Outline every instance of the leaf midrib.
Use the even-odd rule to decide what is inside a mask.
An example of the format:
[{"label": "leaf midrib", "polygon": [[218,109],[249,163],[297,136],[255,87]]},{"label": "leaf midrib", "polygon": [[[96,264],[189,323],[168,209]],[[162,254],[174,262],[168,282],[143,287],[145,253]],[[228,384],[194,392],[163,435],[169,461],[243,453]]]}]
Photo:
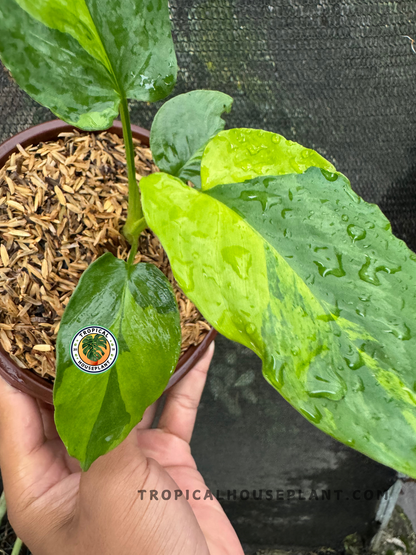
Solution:
[{"label": "leaf midrib", "polygon": [[[67,32],[61,31],[57,28],[48,26],[45,22],[35,17],[18,3],[16,2],[22,10],[26,12],[30,17],[39,22],[47,28],[69,36],[76,41],[85,52],[99,63],[100,63],[110,77],[114,87],[115,92],[122,98],[124,91],[121,90],[112,64],[110,60],[101,34],[94,20],[87,4],[85,0],[83,0],[86,10],[93,25],[93,31],[98,38],[100,42],[101,49],[105,57],[105,63],[99,56],[98,58],[86,50],[79,40],[72,34]],[[39,39],[44,40],[40,36]]]},{"label": "leaf midrib", "polygon": [[103,41],[102,36],[96,25],[88,6],[85,0],[84,1],[87,10],[94,25],[94,28],[100,40],[101,45],[107,61],[109,66],[109,67],[104,66],[108,72],[115,88],[115,90],[122,99],[124,95],[124,91],[120,90],[117,78],[112,64],[108,56],[108,54]]},{"label": "leaf midrib", "polygon": [[[93,429],[102,410],[108,386],[109,378],[109,374],[113,371],[115,371],[117,375],[117,382],[118,380],[117,362],[113,367],[108,370],[107,377],[107,382],[103,391],[101,402],[98,409],[96,413],[96,417],[93,423],[92,428]],[[129,275],[128,270],[126,273],[126,277],[121,297],[120,309],[115,316],[112,322],[109,326],[110,329],[119,316],[120,312],[124,312],[124,308],[126,292],[128,287]],[[90,441],[88,441],[85,447],[84,458],[86,458],[88,451]],[[120,319],[120,326],[121,326],[123,314],[121,314]]]},{"label": "leaf midrib", "polygon": [[[210,191],[216,187],[210,189],[197,191],[197,193],[207,194],[211,198],[228,209],[238,217],[261,239],[263,243],[267,242],[268,244],[279,259],[286,263],[293,273],[305,286],[315,300],[326,314],[332,318],[332,321],[342,333],[346,333],[354,348],[361,354],[362,352],[355,344],[353,340],[350,336],[349,330],[344,328],[338,324],[339,317],[330,310],[324,301],[317,297],[306,282],[296,271],[283,255],[270,243],[266,241],[262,234],[256,229],[252,225],[249,221],[231,208],[226,204],[210,194]],[[343,318],[342,319],[347,321],[354,325],[358,325],[361,329],[363,327],[347,319]],[[233,183],[231,184],[223,184],[218,186],[237,185]],[[268,282],[269,300],[270,298],[270,291],[269,280]],[[370,336],[373,340],[379,342],[371,336]],[[369,335],[365,329],[366,335]]]}]

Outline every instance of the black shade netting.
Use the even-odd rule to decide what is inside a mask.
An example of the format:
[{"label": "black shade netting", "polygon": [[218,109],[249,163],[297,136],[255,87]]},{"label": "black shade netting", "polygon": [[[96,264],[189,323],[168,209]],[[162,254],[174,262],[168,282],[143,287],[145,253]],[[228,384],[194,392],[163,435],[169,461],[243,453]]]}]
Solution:
[{"label": "black shade netting", "polygon": [[[394,232],[416,251],[416,55],[407,36],[416,38],[416,1],[404,0],[393,2],[361,0],[171,0],[170,4],[177,55],[180,69],[174,95],[199,88],[220,90],[234,97],[233,111],[227,118],[227,127],[255,127],[277,132],[308,147],[316,149],[350,178],[354,190],[369,201],[378,203],[392,223]],[[48,110],[38,105],[15,85],[6,71],[0,69],[0,141],[30,126],[54,117]],[[160,103],[152,105],[132,102],[132,122],[149,128]]]}]

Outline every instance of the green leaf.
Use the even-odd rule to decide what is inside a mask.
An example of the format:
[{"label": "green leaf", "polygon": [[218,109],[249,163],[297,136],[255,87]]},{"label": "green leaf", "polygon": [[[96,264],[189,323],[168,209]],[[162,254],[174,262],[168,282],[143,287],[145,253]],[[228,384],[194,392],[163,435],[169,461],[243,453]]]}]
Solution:
[{"label": "green leaf", "polygon": [[197,90],[177,96],[165,103],[156,115],[151,128],[150,144],[154,160],[160,170],[180,178],[186,182],[189,180],[200,187],[200,163],[205,146],[211,138],[224,129],[225,121],[220,117],[224,113],[229,113],[234,99],[219,91]]},{"label": "green leaf", "polygon": [[[57,340],[57,373],[54,390],[55,419],[58,431],[69,453],[79,460],[83,469],[87,470],[94,460],[117,446],[141,419],[146,408],[159,398],[175,368],[180,354],[181,334],[179,315],[174,294],[168,280],[154,265],[141,263],[129,268],[126,263],[107,253],[94,262],[84,273],[65,310]],[[72,360],[70,347],[73,339],[79,330],[88,326],[104,327],[114,335],[118,343],[119,353],[115,364],[108,370],[99,374],[89,374],[79,369]],[[106,341],[97,336],[88,335],[82,342],[83,351],[91,361],[97,361],[105,350]]]},{"label": "green leaf", "polygon": [[179,172],[178,176],[184,183],[188,183],[190,181],[199,189],[201,189],[201,178],[200,174],[201,170],[201,162],[204,151],[206,145],[204,144],[201,148],[197,150]]},{"label": "green leaf", "polygon": [[126,0],[120,3],[109,0],[24,0],[0,0],[0,57],[21,87],[38,102],[49,108],[62,119],[83,129],[96,130],[108,128],[118,114],[121,97],[152,102],[168,96],[175,82],[177,68],[169,21],[168,3],[163,0]]},{"label": "green leaf", "polygon": [[94,336],[86,336],[82,343],[82,348],[83,352],[90,361],[97,362],[100,358],[104,356],[107,345],[107,341],[103,335],[98,334]]},{"label": "green leaf", "polygon": [[384,464],[416,478],[416,381],[414,367],[416,347],[416,256],[399,240],[392,235],[389,222],[375,205],[367,204],[351,190],[348,180],[341,175],[312,167],[302,174],[259,177],[243,183],[220,185],[203,192],[184,186],[182,182],[165,174],[155,174],[141,181],[145,218],[167,251],[175,277],[183,290],[212,325],[224,335],[249,347],[262,358],[264,376],[294,407],[324,432]]},{"label": "green leaf", "polygon": [[304,147],[277,134],[261,130],[244,129],[233,129],[221,132],[207,145],[202,162],[201,171],[202,189],[207,190],[220,184],[231,183],[239,183],[258,176],[270,175],[274,176],[295,173],[302,173],[312,166],[321,168],[334,173],[336,168],[315,151]]}]

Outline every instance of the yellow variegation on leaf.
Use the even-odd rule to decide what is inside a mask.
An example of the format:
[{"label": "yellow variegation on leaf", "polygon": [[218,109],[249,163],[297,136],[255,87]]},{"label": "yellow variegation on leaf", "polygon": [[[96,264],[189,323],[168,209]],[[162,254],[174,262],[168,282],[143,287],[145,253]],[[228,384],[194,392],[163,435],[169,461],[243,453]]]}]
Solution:
[{"label": "yellow variegation on leaf", "polygon": [[[310,160],[322,167],[299,167],[299,173],[288,172],[288,151],[268,162],[268,172],[276,175],[255,176],[262,168],[248,168],[248,181],[241,169],[232,167],[227,149],[222,159],[219,145],[233,141],[239,130],[220,133],[208,146],[202,161],[202,191],[187,187],[179,180],[161,172],[141,180],[144,213],[150,226],[160,239],[169,256],[175,276],[184,291],[212,325],[224,335],[249,347],[262,359],[264,376],[297,410],[323,431],[384,464],[416,477],[416,373],[413,366],[416,338],[414,315],[416,307],[416,256],[391,231],[389,222],[375,205],[366,203],[352,191],[348,180],[318,155],[311,154]],[[207,158],[215,149],[225,166],[208,163]],[[251,131],[241,130],[248,140],[242,147],[247,150]],[[234,149],[233,160],[242,160],[237,145]],[[302,154],[301,146],[295,145],[295,157]],[[232,176],[239,178],[238,183],[226,182]]]}]

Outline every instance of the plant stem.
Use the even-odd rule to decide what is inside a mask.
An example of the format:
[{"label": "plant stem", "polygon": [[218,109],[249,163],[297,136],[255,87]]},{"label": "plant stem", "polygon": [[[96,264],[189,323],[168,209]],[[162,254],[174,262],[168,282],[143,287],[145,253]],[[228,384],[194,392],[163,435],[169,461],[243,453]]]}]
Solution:
[{"label": "plant stem", "polygon": [[[131,127],[128,105],[127,100],[124,96],[121,98],[120,113],[122,124],[128,174],[129,192],[127,219],[123,229],[123,232],[126,238],[133,247],[137,243],[139,235],[147,226],[143,214],[140,197],[140,192],[136,178],[136,174],[134,158],[134,150]],[[142,225],[138,225],[139,220]]]},{"label": "plant stem", "polygon": [[7,510],[6,503],[5,495],[4,491],[3,491],[0,498],[0,525],[5,515]]},{"label": "plant stem", "polygon": [[22,545],[22,540],[21,540],[18,538],[16,538],[11,555],[17,555],[20,553]]},{"label": "plant stem", "polygon": [[127,263],[128,267],[130,268],[133,264],[138,248],[138,240],[132,245],[131,249]]}]

